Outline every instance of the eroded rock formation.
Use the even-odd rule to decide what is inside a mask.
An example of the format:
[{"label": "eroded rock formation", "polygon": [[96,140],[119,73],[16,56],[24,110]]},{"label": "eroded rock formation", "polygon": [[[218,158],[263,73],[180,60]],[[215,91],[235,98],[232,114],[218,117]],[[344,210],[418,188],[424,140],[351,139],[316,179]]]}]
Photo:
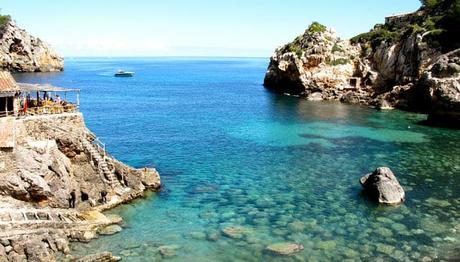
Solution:
[{"label": "eroded rock formation", "polygon": [[429,123],[460,127],[459,115],[460,87],[459,79],[460,67],[460,49],[445,53],[441,47],[433,47],[431,36],[435,31],[422,28],[430,17],[427,10],[422,9],[417,12],[402,16],[387,18],[386,25],[377,25],[371,32],[355,37],[353,41],[339,39],[332,30],[314,22],[306,31],[292,42],[277,49],[271,58],[264,81],[264,85],[275,92],[303,97],[310,100],[339,100],[343,102],[368,105],[381,109],[390,109],[395,108],[429,114]]},{"label": "eroded rock formation", "polygon": [[[135,169],[117,161],[94,143],[95,136],[86,127],[81,113],[67,113],[63,114],[27,117],[14,120],[15,147],[0,149],[0,257],[5,257],[4,261],[52,261],[61,253],[69,255],[68,240],[75,240],[85,242],[97,237],[99,233],[105,234],[109,231],[117,233],[112,229],[120,227],[110,225],[121,223],[122,219],[114,216],[110,217],[103,215],[101,211],[142,196],[147,189],[157,190],[160,186],[160,178],[155,169]],[[76,194],[76,208],[69,208],[69,199],[73,190]],[[106,201],[102,198],[102,192],[107,192]]]},{"label": "eroded rock formation", "polygon": [[63,71],[64,67],[64,61],[63,57],[59,55],[46,43],[40,39],[30,35],[24,30],[17,26],[14,21],[10,20],[0,29],[0,69],[16,72],[42,72]]},{"label": "eroded rock formation", "polygon": [[276,50],[274,55],[272,56],[264,82],[265,86],[278,92],[302,96],[312,100],[324,100],[339,99],[349,90],[353,88],[350,84],[350,80],[353,76],[354,72],[354,65],[359,54],[359,49],[350,45],[348,41],[343,41],[336,37],[334,32],[330,29],[326,29],[319,31],[315,31],[312,25],[303,35],[299,37],[293,42]]}]

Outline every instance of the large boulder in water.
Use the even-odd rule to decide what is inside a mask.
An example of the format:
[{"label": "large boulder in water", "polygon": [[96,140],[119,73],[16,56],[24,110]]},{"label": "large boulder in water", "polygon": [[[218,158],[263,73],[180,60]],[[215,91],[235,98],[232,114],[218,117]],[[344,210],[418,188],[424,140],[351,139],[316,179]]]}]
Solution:
[{"label": "large boulder in water", "polygon": [[360,179],[361,184],[365,190],[372,198],[380,203],[389,204],[399,204],[405,200],[405,193],[392,171],[387,167],[381,167],[376,169],[373,173],[368,174]]}]

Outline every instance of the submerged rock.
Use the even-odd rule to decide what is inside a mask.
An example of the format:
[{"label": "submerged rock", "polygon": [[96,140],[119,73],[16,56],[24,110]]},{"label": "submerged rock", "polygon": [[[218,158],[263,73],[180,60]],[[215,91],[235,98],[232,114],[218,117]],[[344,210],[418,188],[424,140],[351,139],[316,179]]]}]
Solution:
[{"label": "submerged rock", "polygon": [[123,230],[122,229],[119,225],[110,225],[101,229],[98,233],[101,235],[112,235],[117,233]]},{"label": "submerged rock", "polygon": [[274,254],[284,256],[289,256],[293,255],[298,252],[299,252],[304,249],[304,246],[301,244],[285,242],[281,243],[277,243],[269,245],[266,248],[267,251]]},{"label": "submerged rock", "polygon": [[249,230],[247,228],[240,226],[229,226],[231,227],[226,227],[223,229],[222,230],[223,234],[228,237],[238,239],[243,238],[243,236],[249,233]]},{"label": "submerged rock", "polygon": [[119,257],[113,256],[113,254],[109,252],[103,252],[95,254],[94,254],[83,257],[76,260],[78,262],[90,262],[103,261],[112,262],[119,261],[122,259]]},{"label": "submerged rock", "polygon": [[374,200],[384,204],[399,204],[405,200],[405,193],[392,171],[387,167],[381,167],[376,169],[372,174],[368,174],[360,179],[361,184],[365,190]]},{"label": "submerged rock", "polygon": [[171,257],[176,256],[176,251],[181,248],[180,247],[176,245],[169,245],[171,246],[163,245],[165,246],[160,246],[158,249],[161,256],[165,258],[167,257]]}]

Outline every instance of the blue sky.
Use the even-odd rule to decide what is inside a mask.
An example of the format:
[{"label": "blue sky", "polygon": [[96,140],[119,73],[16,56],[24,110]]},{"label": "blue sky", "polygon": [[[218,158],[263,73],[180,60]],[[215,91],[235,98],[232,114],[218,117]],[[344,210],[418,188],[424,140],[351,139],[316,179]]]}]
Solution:
[{"label": "blue sky", "polygon": [[382,23],[385,16],[416,10],[420,5],[419,0],[374,0],[370,1],[356,0],[284,0],[229,0],[225,1],[213,0],[122,0],[0,0],[3,14],[10,14],[22,28],[48,42],[62,54],[68,57],[73,56],[214,56],[267,57],[279,46],[292,40],[304,31],[312,21],[318,21],[334,29],[341,38],[348,38],[362,32],[368,31],[376,23]]}]

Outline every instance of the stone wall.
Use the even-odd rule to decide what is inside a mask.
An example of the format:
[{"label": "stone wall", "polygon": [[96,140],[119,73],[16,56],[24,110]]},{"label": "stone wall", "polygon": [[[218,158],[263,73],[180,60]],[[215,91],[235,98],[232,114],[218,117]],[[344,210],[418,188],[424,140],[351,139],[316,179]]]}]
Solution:
[{"label": "stone wall", "polygon": [[1,117],[0,120],[0,150],[6,150],[13,149],[15,144],[15,135],[14,128],[15,124],[14,117]]},{"label": "stone wall", "polygon": [[393,27],[400,28],[401,28],[408,25],[409,24],[413,23],[419,19],[421,19],[425,14],[425,12],[421,10],[418,11],[410,13],[400,14],[386,17],[385,20],[385,24]]},{"label": "stone wall", "polygon": [[16,122],[17,127],[16,131],[18,140],[23,140],[27,138],[42,139],[47,139],[51,137],[59,137],[63,135],[61,130],[70,130],[74,133],[82,134],[81,133],[87,130],[85,125],[84,120],[82,113],[64,113],[60,114],[44,115],[34,116],[30,116],[23,118],[19,118]]}]

